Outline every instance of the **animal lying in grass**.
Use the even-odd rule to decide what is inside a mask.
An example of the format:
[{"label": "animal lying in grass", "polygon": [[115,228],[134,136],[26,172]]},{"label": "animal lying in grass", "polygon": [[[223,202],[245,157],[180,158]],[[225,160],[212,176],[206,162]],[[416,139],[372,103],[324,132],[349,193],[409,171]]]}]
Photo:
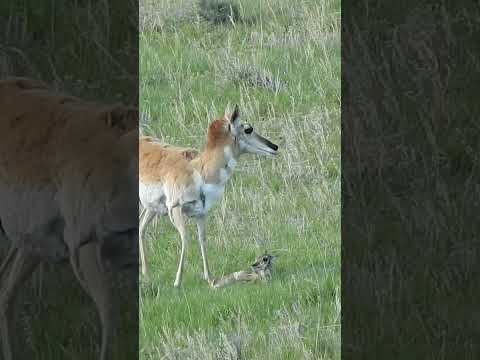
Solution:
[{"label": "animal lying in grass", "polygon": [[99,313],[102,327],[101,359],[123,359],[125,355],[119,349],[115,322],[119,314],[113,303],[118,296],[112,284],[112,274],[130,274],[135,287],[138,265],[138,198],[136,192],[138,177],[138,111],[121,106],[110,106],[86,102],[80,99],[52,92],[45,84],[31,79],[16,78],[0,81],[0,230],[10,242],[10,249],[0,268],[0,337],[3,360],[19,359],[17,341],[22,337],[17,330],[13,309],[18,292],[41,262],[60,262],[69,261],[78,281],[93,300]]},{"label": "animal lying in grass", "polygon": [[272,156],[277,155],[278,146],[256,133],[250,124],[241,122],[237,105],[233,112],[211,122],[207,131],[207,139],[203,151],[197,154],[189,149],[162,144],[149,138],[141,137],[139,143],[139,197],[144,209],[141,214],[139,227],[140,253],[143,275],[148,274],[143,242],[145,228],[156,215],[168,215],[172,223],[180,234],[181,242],[181,251],[174,286],[177,287],[181,285],[183,271],[188,242],[187,219],[193,219],[196,223],[203,264],[204,279],[212,286],[213,280],[209,269],[207,257],[205,227],[206,217],[211,208],[222,198],[225,186],[232,174],[240,157],[244,154],[254,154]]},{"label": "animal lying in grass", "polygon": [[251,265],[249,270],[244,270],[235,272],[213,280],[211,285],[215,288],[218,288],[240,282],[253,282],[258,280],[267,282],[271,280],[272,274],[272,266],[275,256],[266,253],[256,258],[255,262]]}]

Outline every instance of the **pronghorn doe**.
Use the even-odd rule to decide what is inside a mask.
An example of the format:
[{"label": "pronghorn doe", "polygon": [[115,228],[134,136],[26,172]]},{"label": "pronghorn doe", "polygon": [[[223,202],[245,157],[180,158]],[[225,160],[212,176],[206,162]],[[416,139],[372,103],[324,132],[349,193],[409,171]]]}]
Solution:
[{"label": "pronghorn doe", "polygon": [[126,357],[118,345],[127,346],[116,336],[119,308],[114,306],[117,295],[112,281],[117,273],[126,275],[135,287],[138,276],[138,197],[136,191],[138,180],[138,110],[119,106],[106,106],[51,92],[45,84],[31,79],[15,78],[0,81],[0,229],[10,241],[10,250],[0,266],[0,341],[4,360],[19,359],[17,342],[21,337],[15,328],[14,307],[18,292],[41,262],[69,262],[79,282],[94,302],[98,311],[102,328],[101,360],[122,359]]},{"label": "pronghorn doe", "polygon": [[247,153],[262,155],[277,155],[278,146],[256,133],[251,125],[240,122],[238,105],[233,112],[211,122],[208,128],[206,145],[201,153],[192,155],[191,149],[184,149],[156,142],[151,138],[140,138],[139,145],[139,197],[144,208],[140,217],[139,233],[142,273],[146,276],[147,270],[143,241],[145,228],[156,215],[169,215],[171,221],[181,236],[181,251],[174,287],[180,286],[188,241],[188,236],[186,222],[187,218],[193,218],[197,224],[198,238],[202,257],[204,279],[213,287],[213,283],[208,266],[206,248],[205,229],[206,215],[213,205],[221,199],[226,183],[230,178],[240,156]]}]

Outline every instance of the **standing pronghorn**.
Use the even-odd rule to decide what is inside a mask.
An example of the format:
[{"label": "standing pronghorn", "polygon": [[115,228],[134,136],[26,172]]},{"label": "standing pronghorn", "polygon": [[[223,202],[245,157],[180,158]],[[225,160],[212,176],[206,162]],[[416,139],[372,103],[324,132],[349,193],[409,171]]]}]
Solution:
[{"label": "standing pronghorn", "polygon": [[141,215],[139,230],[141,263],[143,275],[147,272],[143,243],[143,238],[145,227],[157,214],[164,215],[169,215],[171,221],[180,234],[182,243],[179,263],[174,286],[180,287],[188,239],[186,223],[186,218],[193,218],[197,224],[198,236],[203,263],[204,278],[211,284],[213,279],[211,278],[207,260],[205,240],[205,217],[210,209],[222,196],[225,185],[231,176],[240,155],[247,153],[263,155],[276,155],[279,147],[256,133],[251,125],[240,122],[237,105],[231,114],[226,113],[224,117],[213,121],[208,127],[206,144],[203,151],[191,159],[193,152],[189,149],[174,147],[154,141],[150,138],[141,138],[139,142],[139,196],[144,209]]}]

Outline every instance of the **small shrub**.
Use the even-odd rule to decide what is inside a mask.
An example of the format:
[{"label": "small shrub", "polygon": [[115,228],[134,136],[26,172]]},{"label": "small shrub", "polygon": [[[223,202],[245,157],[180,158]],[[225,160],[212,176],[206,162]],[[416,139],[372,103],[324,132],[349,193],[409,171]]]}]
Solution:
[{"label": "small shrub", "polygon": [[285,88],[285,83],[278,78],[273,75],[269,70],[261,69],[251,65],[245,65],[238,68],[235,75],[237,82],[242,82],[250,86],[256,87],[260,87],[268,89],[272,91],[277,92]]},{"label": "small shrub", "polygon": [[159,32],[170,31],[174,30],[185,23],[190,23],[196,21],[198,18],[198,7],[197,0],[165,1],[160,2],[152,0],[141,0],[139,3],[139,26],[140,32],[147,32],[152,31]]},{"label": "small shrub", "polygon": [[220,76],[221,82],[231,82],[248,86],[267,89],[276,93],[286,89],[287,83],[267,70],[255,64],[248,63],[244,63],[233,57],[227,57],[228,61],[221,61],[215,64],[217,76]]},{"label": "small shrub", "polygon": [[200,0],[199,5],[199,13],[201,17],[210,22],[216,24],[237,23],[240,19],[240,14],[237,5],[231,3],[226,1],[212,0]]}]

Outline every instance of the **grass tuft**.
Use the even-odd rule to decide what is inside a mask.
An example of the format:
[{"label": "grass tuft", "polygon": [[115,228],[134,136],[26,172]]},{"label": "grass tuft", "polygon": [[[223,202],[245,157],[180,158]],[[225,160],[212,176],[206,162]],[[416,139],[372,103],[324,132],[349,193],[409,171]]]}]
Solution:
[{"label": "grass tuft", "polygon": [[224,85],[230,82],[239,86],[251,86],[266,89],[277,93],[287,87],[286,82],[282,81],[279,77],[274,75],[269,71],[257,65],[242,63],[239,59],[234,56],[230,56],[224,58],[227,60],[223,62],[217,60],[216,67],[217,80],[222,87]]}]

